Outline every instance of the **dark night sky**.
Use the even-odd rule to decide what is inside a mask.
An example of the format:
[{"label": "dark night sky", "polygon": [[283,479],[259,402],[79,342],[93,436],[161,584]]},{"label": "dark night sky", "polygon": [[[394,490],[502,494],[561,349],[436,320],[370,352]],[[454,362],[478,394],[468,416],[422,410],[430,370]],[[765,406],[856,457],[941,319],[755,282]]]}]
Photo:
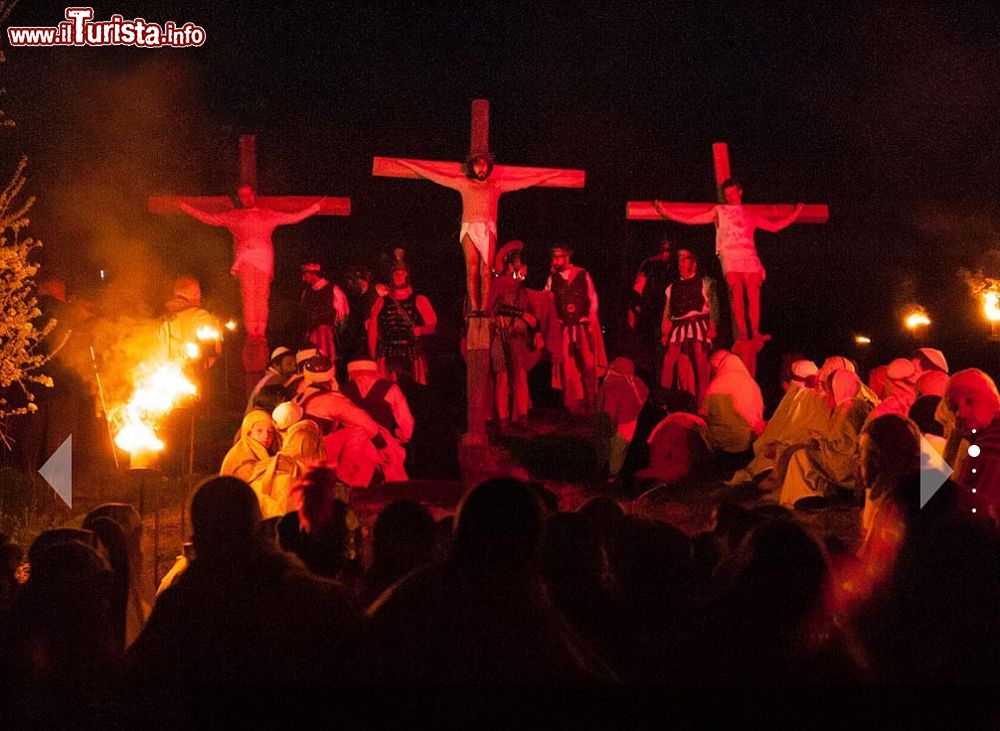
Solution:
[{"label": "dark night sky", "polygon": [[[350,219],[322,218],[277,234],[278,270],[274,296],[276,325],[297,289],[297,265],[309,251],[336,269],[402,244],[412,251],[417,286],[430,293],[450,332],[459,322],[462,266],[457,241],[459,197],[430,183],[372,178],[373,154],[459,160],[468,146],[469,101],[479,95],[491,99],[491,145],[501,163],[585,168],[588,182],[584,191],[541,189],[511,194],[501,202],[500,237],[526,240],[536,276],[544,272],[543,244],[569,239],[598,284],[609,332],[619,328],[623,297],[637,265],[666,231],[695,247],[712,266],[713,228],[624,221],[628,199],[708,200],[713,194],[710,142],[727,140],[748,202],[827,202],[832,212],[827,226],[797,226],[777,235],[758,233],[758,247],[767,270],[764,329],[776,335],[776,351],[798,348],[819,357],[845,348],[853,332],[869,332],[886,351],[902,347],[897,309],[907,302],[922,302],[936,321],[928,340],[945,348],[955,365],[986,364],[985,326],[957,272],[985,264],[985,251],[1000,247],[999,180],[1000,12],[984,3],[910,4],[699,3],[472,3],[453,13],[421,1],[257,9],[248,3],[95,2],[96,15],[197,22],[208,31],[201,49],[12,49],[6,66],[7,106],[18,120],[7,154],[29,153],[32,192],[39,196],[32,231],[47,243],[43,262],[85,292],[103,265],[115,280],[107,296],[154,310],[171,275],[187,269],[201,276],[216,307],[233,308],[236,290],[228,278],[229,244],[225,233],[184,220],[146,215],[144,197],[150,192],[228,193],[236,181],[236,135],[257,132],[261,192],[351,195],[355,213]],[[62,4],[23,1],[11,18],[14,25],[53,25],[62,18]]]}]

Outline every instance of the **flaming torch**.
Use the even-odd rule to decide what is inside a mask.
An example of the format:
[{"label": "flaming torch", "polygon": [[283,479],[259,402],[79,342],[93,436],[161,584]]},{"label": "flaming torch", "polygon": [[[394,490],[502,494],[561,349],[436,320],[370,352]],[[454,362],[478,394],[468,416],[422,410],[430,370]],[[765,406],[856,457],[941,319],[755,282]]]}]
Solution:
[{"label": "flaming torch", "polygon": [[906,328],[916,335],[921,329],[930,325],[931,321],[923,307],[916,307],[905,316],[904,320],[904,324]]},{"label": "flaming torch", "polygon": [[128,402],[117,410],[117,421],[121,424],[114,442],[130,455],[130,466],[134,469],[148,468],[155,460],[157,454],[165,448],[156,433],[156,428],[164,417],[182,400],[196,395],[197,389],[184,374],[180,364],[172,361],[160,364],[143,363],[137,371],[132,395]]},{"label": "flaming torch", "polygon": [[990,339],[994,341],[1000,341],[1000,292],[996,289],[991,288],[986,290],[982,293],[983,307],[985,315],[991,326],[991,334]]}]

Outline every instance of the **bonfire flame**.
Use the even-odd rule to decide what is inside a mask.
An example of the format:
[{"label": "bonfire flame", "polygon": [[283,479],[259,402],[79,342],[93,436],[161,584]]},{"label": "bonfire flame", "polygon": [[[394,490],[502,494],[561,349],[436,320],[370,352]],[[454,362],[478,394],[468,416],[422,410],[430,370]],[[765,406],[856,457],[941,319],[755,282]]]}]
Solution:
[{"label": "bonfire flame", "polygon": [[197,395],[197,389],[184,374],[180,362],[167,362],[158,364],[146,362],[139,366],[134,383],[134,388],[131,398],[117,410],[117,420],[121,424],[114,442],[122,449],[134,455],[143,452],[158,452],[164,449],[165,444],[156,436],[156,426],[181,400]]}]

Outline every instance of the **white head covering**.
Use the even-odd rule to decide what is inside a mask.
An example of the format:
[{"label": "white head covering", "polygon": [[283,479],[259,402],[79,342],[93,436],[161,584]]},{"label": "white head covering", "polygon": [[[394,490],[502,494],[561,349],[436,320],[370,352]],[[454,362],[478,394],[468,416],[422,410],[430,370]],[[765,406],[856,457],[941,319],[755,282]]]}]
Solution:
[{"label": "white head covering", "polygon": [[347,371],[348,375],[361,371],[369,371],[377,373],[378,367],[377,363],[374,360],[360,359],[349,362],[347,366]]},{"label": "white head covering", "polygon": [[272,418],[276,426],[279,430],[283,431],[302,419],[304,414],[304,410],[299,404],[290,401],[279,404],[273,411]]},{"label": "white head covering", "polygon": [[297,366],[299,366],[307,360],[319,354],[316,348],[301,349],[296,353],[295,358]]},{"label": "white head covering", "polygon": [[814,362],[809,360],[796,360],[791,365],[790,369],[794,380],[804,382],[807,378],[816,376],[818,373],[818,368]]},{"label": "white head covering", "polygon": [[948,372],[948,363],[942,351],[932,348],[923,347],[918,349],[916,353],[919,353],[937,369],[947,374]]},{"label": "white head covering", "polygon": [[270,362],[274,362],[283,355],[293,353],[289,348],[283,346],[279,346],[273,350],[270,356]]}]

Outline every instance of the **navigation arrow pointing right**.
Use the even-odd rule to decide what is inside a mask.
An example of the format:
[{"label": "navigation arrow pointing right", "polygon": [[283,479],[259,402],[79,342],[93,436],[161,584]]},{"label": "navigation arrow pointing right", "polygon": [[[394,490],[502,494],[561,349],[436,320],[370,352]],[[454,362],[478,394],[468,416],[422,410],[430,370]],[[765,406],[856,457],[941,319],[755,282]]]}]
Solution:
[{"label": "navigation arrow pointing right", "polygon": [[921,436],[920,498],[920,508],[923,508],[926,504],[949,478],[953,472],[951,466],[947,464],[934,447],[925,437]]}]

